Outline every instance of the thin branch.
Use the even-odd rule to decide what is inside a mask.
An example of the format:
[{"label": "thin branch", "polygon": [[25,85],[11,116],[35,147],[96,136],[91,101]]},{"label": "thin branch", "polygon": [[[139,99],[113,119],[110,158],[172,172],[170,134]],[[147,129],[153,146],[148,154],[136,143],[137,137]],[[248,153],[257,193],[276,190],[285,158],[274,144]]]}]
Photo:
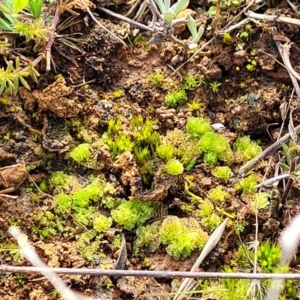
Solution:
[{"label": "thin branch", "polygon": [[[145,277],[168,278],[200,278],[223,279],[249,279],[247,280],[256,279],[260,280],[271,279],[283,279],[300,280],[300,274],[296,273],[279,273],[275,274],[267,273],[233,273],[211,272],[191,272],[169,271],[151,271],[129,270],[113,270],[91,269],[69,268],[50,268],[54,272],[57,274],[72,274],[96,276],[122,276]],[[39,267],[26,267],[10,266],[0,265],[0,273],[12,272],[13,273],[40,273],[45,271],[49,271],[49,268],[45,268]]]},{"label": "thin branch", "polygon": [[51,69],[51,59],[50,61],[51,53],[51,49],[54,42],[54,37],[57,26],[59,21],[61,10],[61,9],[58,4],[56,8],[55,14],[53,19],[52,24],[50,28],[50,33],[46,47],[46,71],[50,71]]},{"label": "thin branch", "polygon": [[154,28],[147,26],[137,21],[131,19],[127,17],[117,13],[113,12],[112,11],[102,7],[101,6],[97,6],[98,9],[113,17],[117,18],[126,22],[141,29],[152,32],[156,31],[154,29]]},{"label": "thin branch", "polygon": [[264,21],[268,21],[271,22],[276,21],[293,25],[300,26],[300,20],[288,17],[273,15],[259,14],[249,10],[246,14],[246,11],[245,14],[250,18],[256,19]]}]

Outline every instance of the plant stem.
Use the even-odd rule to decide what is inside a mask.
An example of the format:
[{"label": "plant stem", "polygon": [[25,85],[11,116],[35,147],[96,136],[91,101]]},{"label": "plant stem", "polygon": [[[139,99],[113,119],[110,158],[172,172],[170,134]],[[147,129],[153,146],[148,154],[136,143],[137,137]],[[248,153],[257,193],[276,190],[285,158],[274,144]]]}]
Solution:
[{"label": "plant stem", "polygon": [[[294,179],[291,176],[288,180],[286,187],[281,198],[278,199],[277,204],[277,212],[281,212],[283,209],[283,208],[287,201],[287,198],[292,187]],[[290,168],[290,174],[295,171],[297,165],[298,157],[297,157],[292,160]]]},{"label": "plant stem", "polygon": [[60,9],[59,4],[56,9],[52,24],[50,28],[50,35],[47,43],[46,50],[46,71],[50,71],[51,69],[50,61],[51,53],[51,49],[54,42],[54,36],[57,25],[59,21],[60,15]]}]

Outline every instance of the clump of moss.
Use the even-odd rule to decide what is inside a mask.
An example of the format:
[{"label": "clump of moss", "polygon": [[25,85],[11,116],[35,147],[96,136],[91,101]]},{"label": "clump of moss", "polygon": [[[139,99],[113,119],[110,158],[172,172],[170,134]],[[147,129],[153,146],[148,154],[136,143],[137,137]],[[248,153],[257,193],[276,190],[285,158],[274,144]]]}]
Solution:
[{"label": "clump of moss", "polygon": [[182,174],[184,170],[183,164],[178,160],[176,159],[172,159],[168,161],[164,169],[164,171],[170,175],[174,176]]},{"label": "clump of moss", "polygon": [[275,272],[281,257],[281,250],[279,246],[272,244],[268,241],[262,243],[259,248],[257,252],[257,259],[260,266],[263,270],[264,271],[269,273],[273,273]]},{"label": "clump of moss", "polygon": [[217,161],[218,160],[224,161],[225,163],[230,164],[232,159],[232,152],[229,144],[227,140],[222,136],[214,132],[206,132],[200,139],[198,145],[200,150],[204,153],[204,157],[203,159],[206,164],[210,165],[214,165]]},{"label": "clump of moss", "polygon": [[227,181],[228,180],[233,176],[233,172],[231,170],[228,166],[218,166],[214,168],[211,173],[213,173],[211,174],[217,178]]},{"label": "clump of moss", "polygon": [[208,238],[207,234],[201,229],[196,219],[192,218],[186,218],[180,219],[175,216],[168,216],[163,222],[159,230],[159,234],[161,242],[165,245],[167,245],[166,249],[169,255],[173,256],[176,259],[189,256],[193,250],[197,249],[202,250]]},{"label": "clump of moss", "polygon": [[104,208],[113,208],[120,204],[123,200],[113,196],[115,190],[111,184],[107,182],[104,178],[100,176],[95,178],[91,177],[86,181],[84,185],[70,176],[72,184],[67,185],[63,187],[59,186],[55,188],[54,193],[57,193],[55,199],[58,205],[54,208],[57,214],[64,214],[68,212],[72,213],[77,221],[85,225],[90,225],[97,216],[95,207],[93,201]]},{"label": "clump of moss", "polygon": [[70,156],[73,160],[79,163],[82,163],[87,161],[92,158],[92,154],[90,144],[86,143],[84,143],[79,145],[71,151]]},{"label": "clump of moss", "polygon": [[174,157],[176,150],[174,146],[175,145],[167,144],[162,144],[156,147],[156,152],[159,157],[163,159],[168,161],[169,160]]},{"label": "clump of moss", "polygon": [[105,232],[111,227],[112,223],[112,218],[104,216],[105,215],[100,214],[95,216],[94,215],[93,224],[93,228],[98,232]]},{"label": "clump of moss", "polygon": [[71,208],[72,204],[72,198],[71,196],[64,193],[61,193],[57,195],[56,194],[55,199],[58,204],[63,210],[65,212],[69,212]]},{"label": "clump of moss", "polygon": [[187,99],[187,95],[184,89],[174,92],[169,92],[165,97],[165,103],[167,107],[174,107],[174,108],[181,104],[183,104]]},{"label": "clump of moss", "polygon": [[217,186],[216,188],[211,189],[208,193],[210,199],[216,202],[223,202],[228,199],[229,199],[230,195],[225,191],[223,190],[221,186]]},{"label": "clump of moss", "polygon": [[212,231],[213,230],[222,222],[222,218],[215,212],[215,209],[212,203],[207,199],[205,199],[203,203],[202,203],[199,211],[198,212],[198,216],[201,217],[201,224],[207,228]]},{"label": "clump of moss", "polygon": [[171,159],[177,159],[186,167],[200,155],[201,153],[197,144],[197,140],[191,138],[191,136],[182,130],[175,129],[171,131],[168,131],[166,135],[162,140],[162,144],[157,147],[156,151],[159,157],[167,161]]},{"label": "clump of moss", "polygon": [[34,224],[32,227],[32,232],[39,235],[40,238],[43,239],[54,235],[58,233],[56,232],[62,232],[64,228],[64,222],[60,220],[59,219],[59,218],[50,211],[38,211],[34,213]]},{"label": "clump of moss", "polygon": [[200,117],[191,117],[187,119],[186,129],[189,134],[194,137],[200,137],[206,133],[212,131],[212,129],[209,122],[205,119]]},{"label": "clump of moss", "polygon": [[161,87],[163,84],[165,79],[163,74],[159,72],[153,72],[155,73],[150,73],[147,77],[148,80],[150,84],[156,87]]},{"label": "clump of moss", "polygon": [[111,211],[111,216],[114,221],[118,224],[124,227],[125,229],[130,230],[137,226],[141,225],[147,220],[155,216],[156,212],[156,203],[152,202],[141,201],[136,199],[124,202],[117,207]]},{"label": "clump of moss", "polygon": [[184,79],[183,85],[183,89],[188,90],[193,90],[202,84],[200,82],[196,80],[195,76],[191,75],[187,75]]},{"label": "clump of moss", "polygon": [[78,189],[72,194],[73,201],[73,205],[74,207],[85,208],[89,207],[90,201],[91,200],[97,201],[98,200],[103,196],[103,187],[99,182],[95,181],[86,186],[86,187]]},{"label": "clump of moss", "polygon": [[242,191],[246,193],[252,193],[255,191],[255,187],[259,181],[257,176],[253,174],[249,175],[249,176],[242,179],[235,185],[235,189],[239,191]]},{"label": "clump of moss", "polygon": [[56,171],[58,172],[54,172],[51,174],[50,181],[51,186],[54,187],[63,186],[67,184],[71,181],[72,181],[72,176],[69,175],[61,171]]},{"label": "clump of moss", "polygon": [[77,221],[82,224],[87,226],[88,224],[89,226],[92,220],[93,214],[95,212],[95,208],[91,207],[87,208],[73,207],[74,217],[76,220]]},{"label": "clump of moss", "polygon": [[159,229],[160,225],[158,223],[154,223],[154,224],[138,227],[136,231],[136,238],[134,242],[134,253],[138,253],[140,248],[144,247],[148,247],[148,248],[150,252],[154,252],[159,246],[161,242],[160,239],[159,233]]},{"label": "clump of moss", "polygon": [[235,153],[235,154],[237,161],[241,161],[246,162],[250,160],[258,155],[262,152],[262,148],[255,142],[251,140],[249,136],[245,136],[243,137],[238,137],[234,145]]},{"label": "clump of moss", "polygon": [[94,241],[94,240],[96,233],[95,231],[89,231],[82,233],[77,240],[76,244],[77,248],[82,255],[84,255],[85,258],[90,261],[92,260],[94,254],[96,254],[99,248],[99,241]]},{"label": "clump of moss", "polygon": [[[133,116],[130,121],[129,128],[125,131],[121,130],[122,123],[119,119],[113,120],[115,119],[109,120],[107,132],[103,136],[103,140],[105,144],[109,147],[110,152],[113,157],[126,151],[129,151],[135,153],[140,164],[146,161],[153,155],[156,145],[160,144],[160,136],[158,132],[154,130],[155,121],[151,120],[147,118],[145,119],[140,115],[138,116]],[[130,131],[130,134],[127,132]]]},{"label": "clump of moss", "polygon": [[256,212],[257,210],[262,209],[266,207],[270,204],[269,199],[269,194],[265,192],[258,192],[260,193],[255,193],[250,199],[250,210],[251,208],[252,212]]}]

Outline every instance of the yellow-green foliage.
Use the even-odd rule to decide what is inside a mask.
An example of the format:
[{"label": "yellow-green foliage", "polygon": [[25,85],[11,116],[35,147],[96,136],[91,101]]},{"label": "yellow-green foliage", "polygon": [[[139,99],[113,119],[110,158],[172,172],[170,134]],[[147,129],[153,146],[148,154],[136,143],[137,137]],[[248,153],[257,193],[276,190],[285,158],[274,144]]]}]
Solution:
[{"label": "yellow-green foliage", "polygon": [[25,36],[27,42],[31,41],[29,40],[34,40],[39,44],[47,41],[49,33],[48,29],[44,27],[43,21],[39,20],[41,21],[35,21],[31,23],[30,24],[27,20],[26,22],[20,21],[15,23],[14,26],[14,30],[21,36]]},{"label": "yellow-green foliage", "polygon": [[233,172],[231,170],[228,166],[216,166],[212,171],[212,175],[220,179],[224,180],[228,180],[229,178],[233,176]]},{"label": "yellow-green foliage", "polygon": [[50,179],[50,183],[51,187],[58,189],[65,187],[66,189],[68,186],[77,185],[78,183],[78,182],[77,178],[71,175],[69,175],[61,171],[57,171],[52,173]]},{"label": "yellow-green foliage", "polygon": [[167,107],[176,107],[181,104],[182,104],[187,100],[187,96],[185,90],[184,89],[174,92],[169,92],[165,97],[165,103]]},{"label": "yellow-green foliage", "polygon": [[113,220],[118,224],[124,227],[125,229],[130,230],[137,226],[141,225],[147,220],[155,216],[157,207],[157,204],[153,202],[140,201],[140,200],[135,199],[133,200],[124,202],[117,207],[111,211],[111,216]]},{"label": "yellow-green foliage", "polygon": [[57,184],[54,195],[57,192],[55,199],[58,205],[55,209],[58,214],[63,214],[66,212],[73,214],[76,220],[85,225],[90,225],[97,216],[96,212],[95,214],[96,209],[93,202],[97,202],[97,205],[101,205],[102,207],[113,208],[120,204],[123,200],[113,196],[115,191],[111,184],[105,181],[104,177],[89,178],[89,180],[83,184],[78,181],[75,177],[71,176],[68,177],[69,180],[65,182],[65,184],[61,186],[58,184],[62,184],[61,179],[65,176],[59,172],[53,175],[53,183]]},{"label": "yellow-green foliage", "polygon": [[260,193],[255,193],[250,199],[250,207],[253,212],[255,212],[259,209],[262,209],[268,206],[270,202],[269,201],[269,194],[264,192],[258,192]]},{"label": "yellow-green foliage", "polygon": [[262,152],[262,148],[255,142],[250,140],[250,136],[246,136],[242,137],[238,137],[234,145],[236,159],[239,161],[247,162],[258,155]]},{"label": "yellow-green foliage", "polygon": [[112,223],[112,219],[101,214],[94,216],[93,223],[93,228],[98,232],[105,232],[111,227]]},{"label": "yellow-green foliage", "polygon": [[[251,280],[223,279],[224,280],[212,281],[206,281],[201,284],[202,295],[208,295],[212,298],[220,300],[241,300],[248,299],[249,290],[251,289]],[[259,246],[257,253],[258,268],[262,270],[262,272],[269,273],[284,273],[288,272],[288,267],[284,266],[278,267],[279,262],[281,255],[281,250],[279,246],[272,244],[268,241],[266,241]],[[245,245],[238,247],[237,259],[231,261],[231,267],[227,266],[224,267],[224,272],[229,273],[236,272],[240,270],[246,270],[252,267],[251,262],[254,258],[254,249],[251,250]],[[297,292],[294,283],[291,281],[286,281],[284,289],[279,299],[296,299]],[[270,280],[262,280],[259,284],[261,289],[257,289],[255,295],[253,295],[254,299],[261,299],[261,291],[269,288],[270,284]]]},{"label": "yellow-green foliage", "polygon": [[64,193],[61,193],[57,195],[56,194],[55,199],[60,207],[64,210],[62,211],[68,212],[70,211],[72,204],[72,198],[71,196]]},{"label": "yellow-green foliage", "polygon": [[230,195],[225,191],[223,190],[221,186],[217,186],[216,188],[211,189],[208,193],[210,199],[216,202],[223,202],[228,199],[229,199]]},{"label": "yellow-green foliage", "polygon": [[225,33],[223,35],[223,41],[224,43],[231,44],[233,41],[233,39],[229,32]]},{"label": "yellow-green foliage", "polygon": [[243,300],[247,299],[246,296],[248,291],[250,287],[250,280],[243,280],[231,279],[227,280],[225,284],[225,280],[221,280],[217,281],[215,280],[205,281],[205,283],[201,285],[202,295],[207,297],[217,300]]},{"label": "yellow-green foliage", "polygon": [[165,79],[163,74],[159,72],[153,72],[155,73],[150,73],[147,77],[148,80],[150,84],[156,87],[161,87],[164,82]]},{"label": "yellow-green foliage", "polygon": [[74,215],[75,219],[80,223],[84,225],[88,225],[90,224],[92,220],[93,214],[95,211],[96,210],[92,207],[87,208],[73,207]]},{"label": "yellow-green foliage", "polygon": [[193,90],[197,87],[201,85],[202,84],[198,81],[197,81],[195,77],[191,75],[187,75],[184,79],[183,85],[183,89],[188,90]]},{"label": "yellow-green foliage", "polygon": [[[171,131],[168,131],[162,142],[162,145],[157,147],[157,152],[160,157],[167,160],[173,158],[179,159],[182,164],[186,166],[193,160],[198,157],[201,153],[197,144],[197,140],[191,138],[191,136],[182,130],[175,129]],[[168,149],[172,150],[168,154]]]},{"label": "yellow-green foliage", "polygon": [[164,171],[170,175],[174,176],[182,174],[184,170],[184,168],[182,164],[179,160],[175,159],[172,159],[168,161],[164,169]]},{"label": "yellow-green foliage", "polygon": [[123,90],[117,89],[118,90],[114,90],[112,93],[113,98],[119,98],[123,96],[124,96],[124,94]]},{"label": "yellow-green foliage", "polygon": [[194,140],[188,140],[186,143],[182,143],[178,148],[176,152],[177,156],[184,165],[186,166],[192,162],[190,161],[195,161],[199,156],[201,153],[201,151],[200,151],[196,141]]},{"label": "yellow-green foliage", "polygon": [[166,249],[169,255],[173,256],[175,259],[179,259],[181,257],[186,257],[190,255],[192,251],[197,249],[202,250],[208,238],[207,234],[201,229],[199,225],[197,220],[193,218],[186,218],[180,219],[175,216],[168,216],[163,222],[159,230],[159,234],[161,242],[165,245],[167,245]]},{"label": "yellow-green foliage", "polygon": [[86,259],[91,260],[92,260],[94,254],[97,253],[97,252],[99,248],[99,241],[93,241],[94,238],[96,233],[92,231],[88,231],[83,233],[79,236],[79,237],[76,243],[77,248],[81,254],[85,256]]},{"label": "yellow-green foliage", "polygon": [[156,223],[154,224],[148,225],[137,228],[136,233],[136,238],[134,242],[134,250],[137,254],[139,250],[139,249],[144,246],[148,247],[148,248],[150,252],[154,252],[159,246],[161,242],[160,239],[159,233],[159,229],[160,225]]},{"label": "yellow-green foliage", "polygon": [[109,120],[107,132],[103,136],[103,141],[109,148],[110,153],[115,156],[126,151],[134,152],[141,163],[148,160],[154,152],[155,148],[160,142],[160,136],[158,132],[153,129],[155,122],[149,119],[145,119],[140,115],[138,116],[133,116],[128,127],[125,132],[121,130],[122,126],[122,122],[118,119],[114,120],[114,119]]},{"label": "yellow-green foliage", "polygon": [[187,119],[186,129],[189,134],[194,137],[200,137],[206,133],[212,131],[212,129],[209,122],[205,119],[200,117],[191,117]]},{"label": "yellow-green foliage", "polygon": [[255,186],[256,186],[258,182],[258,178],[256,175],[252,174],[250,175],[242,179],[241,179],[239,183],[235,185],[235,189],[239,191],[241,190],[246,193],[251,193],[255,191]]},{"label": "yellow-green foliage", "polygon": [[187,104],[190,110],[190,111],[195,112],[199,111],[201,107],[202,106],[200,102],[199,101],[201,100],[193,100],[193,101]]},{"label": "yellow-green foliage", "polygon": [[204,203],[201,204],[200,209],[198,212],[198,215],[201,219],[201,224],[207,228],[212,231],[213,230],[222,222],[222,218],[217,214],[213,205],[207,198],[206,200],[205,198]]},{"label": "yellow-green foliage", "polygon": [[169,144],[162,144],[156,147],[156,152],[159,157],[163,159],[168,161],[169,160],[175,155],[175,147],[173,145]]},{"label": "yellow-green foliage", "polygon": [[63,222],[56,216],[50,211],[38,211],[34,213],[34,224],[32,227],[32,232],[39,235],[41,239],[54,235],[58,232],[62,232],[64,228],[64,222]]},{"label": "yellow-green foliage", "polygon": [[281,251],[280,247],[274,244],[272,244],[268,241],[262,243],[259,248],[257,252],[257,260],[259,264],[263,271],[269,273],[273,273],[275,272],[281,257]]},{"label": "yellow-green foliage", "polygon": [[203,159],[206,164],[211,165],[216,164],[218,160],[222,160],[228,164],[232,161],[232,152],[229,144],[227,140],[222,136],[212,131],[212,129],[208,121],[203,118],[192,117],[188,119],[186,126],[187,131],[191,136],[199,138],[198,147],[200,152],[204,152],[204,157]]},{"label": "yellow-green foliage", "polygon": [[89,205],[91,200],[96,201],[100,199],[103,195],[103,187],[99,182],[95,181],[82,188],[81,188],[75,191],[72,196],[73,200],[73,206],[76,207],[83,208],[87,208]]},{"label": "yellow-green foliage", "polygon": [[71,151],[70,156],[72,159],[79,163],[85,162],[90,159],[91,159],[92,156],[90,144],[84,143],[79,145]]},{"label": "yellow-green foliage", "polygon": [[232,157],[232,152],[229,144],[227,140],[222,136],[214,132],[206,132],[200,139],[198,144],[199,148],[203,153],[204,151],[204,157],[203,159],[205,163],[209,165],[213,165],[219,160],[223,161],[228,164],[231,163]]}]

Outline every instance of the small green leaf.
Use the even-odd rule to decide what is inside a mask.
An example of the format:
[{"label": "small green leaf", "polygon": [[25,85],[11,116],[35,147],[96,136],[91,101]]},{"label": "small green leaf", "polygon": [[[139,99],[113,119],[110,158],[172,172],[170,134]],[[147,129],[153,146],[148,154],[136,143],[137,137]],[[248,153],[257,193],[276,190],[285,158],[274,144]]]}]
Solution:
[{"label": "small green leaf", "polygon": [[19,78],[22,84],[26,89],[30,90],[30,87],[26,81],[23,77],[21,77]]},{"label": "small green leaf", "polygon": [[196,158],[193,158],[188,164],[186,167],[186,170],[189,171],[193,168],[196,162]]},{"label": "small green leaf", "polygon": [[174,13],[170,12],[165,12],[163,15],[165,20],[167,24],[171,24],[172,20],[174,19],[176,15]]},{"label": "small green leaf", "polygon": [[204,32],[205,28],[202,26],[200,26],[196,36],[194,37],[193,35],[193,41],[194,43],[198,43],[202,36]]},{"label": "small green leaf", "polygon": [[29,6],[32,14],[36,19],[40,17],[41,13],[41,9],[43,5],[43,0],[29,0]]},{"label": "small green leaf", "polygon": [[12,14],[13,13],[11,9],[9,8],[11,7],[8,7],[2,4],[0,4],[0,11],[7,14]]},{"label": "small green leaf", "polygon": [[208,11],[208,13],[209,17],[217,15],[216,14],[216,6],[211,6]]},{"label": "small green leaf", "polygon": [[28,4],[29,0],[14,0],[13,3],[13,11],[14,13],[18,13],[24,9]]},{"label": "small green leaf", "polygon": [[40,75],[36,69],[35,70],[34,66],[31,65],[28,70],[29,72],[29,73],[34,80],[36,83],[37,81],[37,77],[41,76]]},{"label": "small green leaf", "polygon": [[189,4],[189,0],[180,0],[174,4],[171,8],[170,11],[171,11],[176,15],[181,11],[187,8]]},{"label": "small green leaf", "polygon": [[18,92],[19,86],[19,80],[17,80],[19,79],[15,80],[13,88],[13,95],[16,96]]},{"label": "small green leaf", "polygon": [[14,85],[13,81],[9,80],[7,80],[7,87],[9,90],[10,94],[13,94],[14,86]]},{"label": "small green leaf", "polygon": [[197,35],[197,28],[196,23],[193,17],[190,17],[188,21],[187,25],[189,29],[189,30],[193,37]]},{"label": "small green leaf", "polygon": [[287,154],[289,150],[289,148],[286,144],[282,144],[282,147],[285,154]]},{"label": "small green leaf", "polygon": [[1,95],[6,87],[6,83],[5,79],[2,79],[1,82],[0,89],[0,93]]},{"label": "small green leaf", "polygon": [[162,0],[154,0],[158,7],[162,15],[163,14],[170,9],[170,3],[168,7],[168,2],[170,1],[165,2]]},{"label": "small green leaf", "polygon": [[284,171],[289,171],[290,169],[291,168],[287,165],[283,163],[280,163],[280,165]]},{"label": "small green leaf", "polygon": [[0,29],[7,31],[13,31],[13,29],[11,25],[6,21],[4,19],[0,19]]}]

